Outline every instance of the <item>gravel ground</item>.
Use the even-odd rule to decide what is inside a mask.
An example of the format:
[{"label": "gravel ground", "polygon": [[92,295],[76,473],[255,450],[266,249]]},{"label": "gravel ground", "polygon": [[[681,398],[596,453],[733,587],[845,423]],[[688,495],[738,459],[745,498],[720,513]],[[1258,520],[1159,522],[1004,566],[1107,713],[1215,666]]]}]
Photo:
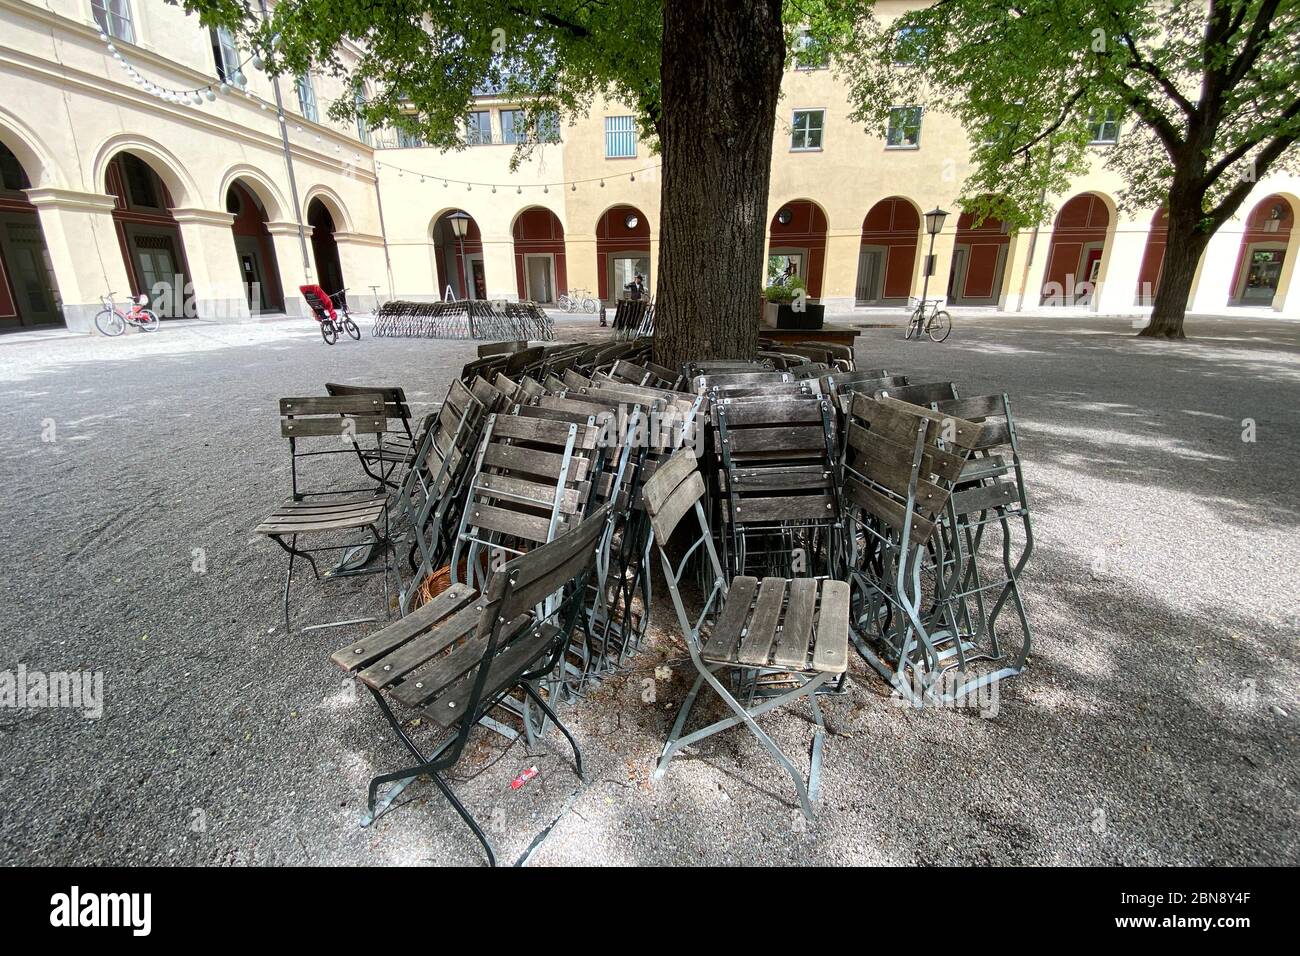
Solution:
[{"label": "gravel ground", "polygon": [[[741,729],[708,739],[652,784],[648,775],[691,670],[663,629],[632,668],[563,713],[583,745],[590,784],[573,776],[564,740],[552,732],[534,752],[479,730],[455,775],[460,796],[481,817],[503,860],[541,864],[908,863],[1221,864],[1298,863],[1297,567],[1300,557],[1294,474],[1300,455],[1300,326],[1251,318],[1194,320],[1189,344],[1137,342],[1124,320],[965,316],[944,345],[905,343],[897,329],[866,329],[860,339],[858,365],[956,381],[967,395],[1006,388],[1017,410],[1039,545],[1025,588],[1037,636],[1030,669],[1002,686],[994,716],[971,709],[913,712],[895,706],[882,684],[855,659],[848,694],[826,699],[828,736],[820,817],[805,827],[788,780]],[[428,783],[417,783],[375,827],[358,828],[367,779],[404,759],[376,711],[326,660],[354,631],[284,635],[278,610],[281,552],[250,531],[287,490],[288,456],[275,424],[277,396],[320,393],[324,380],[402,383],[416,405],[436,401],[473,350],[467,343],[370,339],[327,348],[303,321],[239,326],[165,325],[159,334],[107,340],[54,335],[0,339],[1,479],[10,490],[0,670],[102,671],[104,716],[91,720],[70,709],[0,709],[0,863],[256,864],[481,863],[478,844]],[[376,605],[375,580],[299,590],[303,617],[347,614],[349,598]],[[764,725],[792,753],[806,747],[810,721],[793,711],[769,716]],[[508,781],[533,765],[541,774],[516,792]],[[590,326],[568,322],[563,334],[590,338]]]}]

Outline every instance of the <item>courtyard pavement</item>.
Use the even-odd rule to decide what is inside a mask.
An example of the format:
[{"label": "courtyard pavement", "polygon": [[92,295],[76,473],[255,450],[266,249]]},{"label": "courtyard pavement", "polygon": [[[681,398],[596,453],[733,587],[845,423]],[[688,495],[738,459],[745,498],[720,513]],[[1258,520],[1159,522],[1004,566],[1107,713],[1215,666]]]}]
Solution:
[{"label": "courtyard pavement", "polygon": [[[1006,389],[1017,414],[1039,545],[1024,587],[1037,636],[1028,672],[1002,686],[995,708],[913,712],[894,705],[884,684],[855,659],[848,694],[828,698],[822,806],[816,823],[804,826],[788,780],[741,729],[710,738],[652,783],[652,763],[692,674],[660,608],[651,644],[631,669],[562,712],[584,747],[589,784],[571,774],[565,742],[553,732],[533,751],[478,730],[453,784],[495,841],[502,861],[544,864],[902,863],[1224,864],[1300,862],[1300,786],[1296,472],[1300,457],[1300,325],[1250,318],[1192,320],[1187,344],[1138,341],[1126,320],[963,314],[946,344],[904,342],[897,327],[864,330],[857,364],[956,382],[966,395]],[[480,864],[478,844],[427,781],[410,787],[396,808],[367,830],[357,826],[369,778],[404,761],[375,708],[326,659],[356,632],[284,633],[278,605],[282,553],[250,530],[288,491],[288,452],[276,426],[278,396],[321,394],[324,381],[403,384],[418,409],[437,401],[474,349],[471,343],[365,338],[324,347],[311,321],[241,325],[165,324],[155,336],[0,338],[0,479],[6,489],[0,671],[102,671],[103,716],[93,720],[67,709],[0,707],[0,863],[181,864]],[[316,618],[378,603],[375,580],[300,589],[299,614]],[[803,753],[810,727],[803,713],[778,713],[765,724],[790,752]],[[562,336],[593,339],[594,321],[565,318]],[[540,774],[516,791],[509,782],[531,766]]]}]

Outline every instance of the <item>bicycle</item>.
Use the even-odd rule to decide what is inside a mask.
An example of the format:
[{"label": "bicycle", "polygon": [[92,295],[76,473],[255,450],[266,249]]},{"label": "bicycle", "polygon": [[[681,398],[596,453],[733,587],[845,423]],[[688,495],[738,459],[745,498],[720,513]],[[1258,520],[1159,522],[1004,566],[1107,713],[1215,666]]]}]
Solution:
[{"label": "bicycle", "polygon": [[599,302],[584,289],[574,289],[569,292],[560,295],[557,303],[562,310],[567,313],[582,312],[593,314],[599,310]]},{"label": "bicycle", "polygon": [[332,345],[336,343],[340,331],[345,331],[353,340],[360,340],[361,336],[360,330],[350,315],[343,297],[348,290],[345,288],[335,293],[327,293],[317,285],[304,285],[299,288],[319,324],[322,337],[327,344]]},{"label": "bicycle", "polygon": [[144,307],[149,301],[148,295],[142,294],[133,303],[129,311],[124,311],[115,305],[115,292],[111,292],[106,296],[101,296],[101,301],[105,308],[95,316],[95,326],[101,334],[112,337],[123,334],[129,324],[145,332],[157,331],[160,319],[154,311]]},{"label": "bicycle", "polygon": [[909,319],[905,334],[905,339],[912,339],[914,335],[918,340],[924,335],[928,335],[931,340],[938,343],[946,339],[952,328],[952,320],[949,313],[938,308],[941,300],[922,299],[918,302]]}]

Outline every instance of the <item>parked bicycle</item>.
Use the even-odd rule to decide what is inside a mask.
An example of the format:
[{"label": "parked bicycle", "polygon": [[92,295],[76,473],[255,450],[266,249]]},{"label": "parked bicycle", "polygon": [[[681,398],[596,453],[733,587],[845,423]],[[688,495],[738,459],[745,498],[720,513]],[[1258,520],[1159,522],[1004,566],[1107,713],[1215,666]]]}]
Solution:
[{"label": "parked bicycle", "polygon": [[304,285],[299,288],[318,323],[322,337],[327,344],[332,345],[337,341],[340,331],[344,331],[355,340],[360,340],[361,336],[360,330],[347,309],[345,295],[348,290],[346,288],[334,293],[327,293],[318,285]]},{"label": "parked bicycle", "polygon": [[922,299],[918,302],[909,319],[905,334],[905,339],[920,338],[927,335],[934,342],[943,342],[952,329],[952,320],[949,312],[939,309],[941,300]]},{"label": "parked bicycle", "polygon": [[584,289],[573,289],[567,293],[561,294],[558,300],[559,307],[566,313],[584,312],[590,314],[596,313],[599,309],[599,302]]},{"label": "parked bicycle", "polygon": [[156,331],[159,325],[159,318],[154,311],[145,307],[149,302],[148,295],[142,294],[134,300],[129,311],[124,311],[115,304],[115,292],[111,292],[106,296],[101,296],[101,301],[105,307],[95,316],[95,325],[99,332],[106,336],[117,336],[123,334],[129,324],[146,332]]}]

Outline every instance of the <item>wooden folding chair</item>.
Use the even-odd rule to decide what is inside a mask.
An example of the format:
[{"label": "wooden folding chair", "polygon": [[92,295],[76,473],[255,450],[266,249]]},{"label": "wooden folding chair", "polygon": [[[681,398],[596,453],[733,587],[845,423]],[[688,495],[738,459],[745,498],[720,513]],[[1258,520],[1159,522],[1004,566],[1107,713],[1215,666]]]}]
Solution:
[{"label": "wooden folding chair", "polygon": [[[333,397],[281,398],[281,434],[288,439],[291,458],[291,498],[256,527],[253,532],[270,538],[289,555],[283,591],[285,630],[291,632],[291,589],[295,558],[307,559],[316,579],[379,573],[379,569],[365,567],[334,569],[322,574],[313,555],[330,552],[346,553],[354,549],[380,547],[384,554],[383,573],[385,615],[388,611],[390,557],[392,552],[385,483],[366,470],[375,483],[372,487],[339,487],[338,479],[328,481],[321,476],[324,456],[357,454],[357,446],[368,438],[374,443],[365,453],[379,453],[388,424],[385,397],[379,393]],[[299,537],[329,541],[349,532],[366,532],[368,539],[300,548]],[[377,620],[366,617],[311,625],[303,631]],[[310,459],[314,465],[308,485],[300,471]],[[333,448],[322,448],[319,443],[333,444]],[[305,451],[301,443],[311,443]]]},{"label": "wooden folding chair", "polygon": [[[815,693],[822,685],[844,673],[847,666],[849,584],[833,580],[738,577],[728,579],[723,573],[701,501],[706,490],[693,453],[682,449],[661,466],[644,486],[644,498],[672,601],[687,648],[698,675],[679,711],[655,770],[655,777],[663,776],[672,757],[685,748],[725,729],[744,724],[793,781],[805,816],[812,820],[819,782],[824,726]],[[808,701],[814,725],[807,779],[756,721],[768,711],[803,700]],[[683,733],[701,687],[707,682],[733,714],[690,733]],[[687,611],[678,585],[693,557],[704,560],[704,605],[697,617]],[[692,529],[693,541],[678,562],[672,562],[664,548],[684,518]],[[769,693],[756,702],[755,687],[766,677]],[[716,614],[716,620],[705,634],[705,622]],[[788,686],[776,692],[774,679]]]},{"label": "wooden folding chair", "polygon": [[[391,728],[416,763],[372,778],[368,790],[367,825],[388,808],[398,793],[418,777],[428,775],[480,841],[492,866],[497,860],[488,837],[442,776],[460,760],[471,730],[513,691],[520,690],[558,726],[573,749],[577,775],[584,780],[579,745],[533,685],[553,669],[579,616],[587,578],[594,568],[596,545],[607,523],[608,508],[602,508],[560,537],[504,564],[489,575],[482,589],[456,584],[401,620],[335,652],[330,660],[368,688]],[[394,712],[390,700],[452,735],[426,756]],[[392,785],[379,803],[379,787]]]}]

